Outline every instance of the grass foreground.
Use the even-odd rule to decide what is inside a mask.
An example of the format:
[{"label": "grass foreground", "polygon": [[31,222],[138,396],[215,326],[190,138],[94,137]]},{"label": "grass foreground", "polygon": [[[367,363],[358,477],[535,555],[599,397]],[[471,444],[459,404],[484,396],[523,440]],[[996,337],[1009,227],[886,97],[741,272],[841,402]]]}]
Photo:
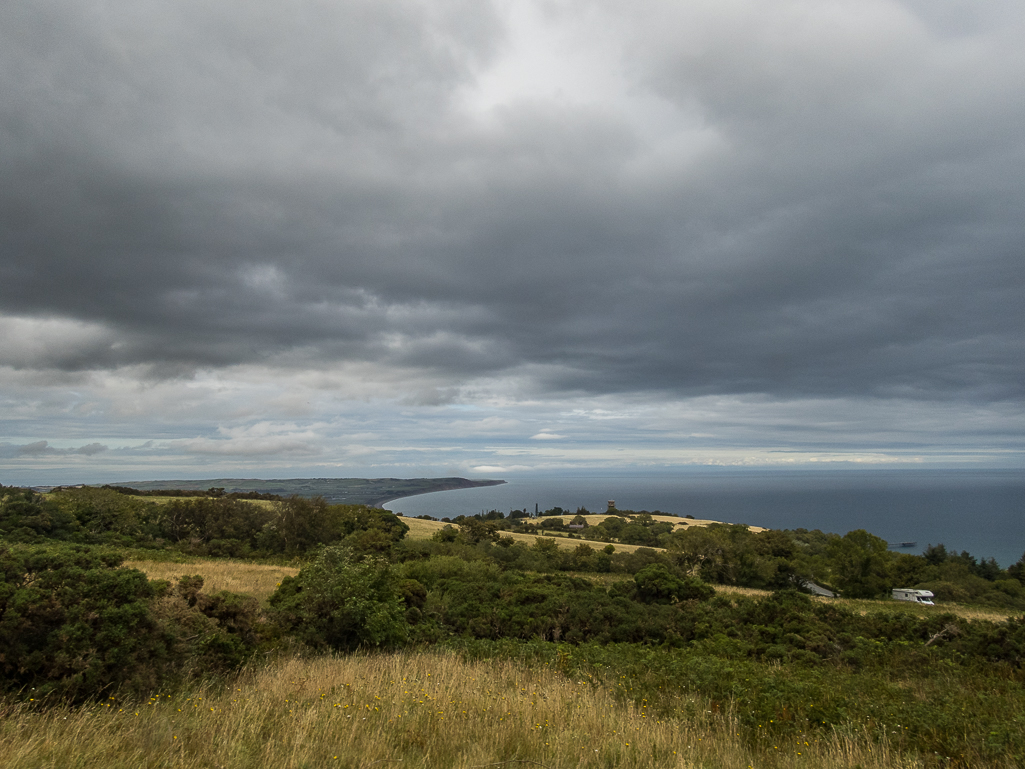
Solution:
[{"label": "grass foreground", "polygon": [[353,769],[376,766],[468,769],[493,765],[630,769],[634,767],[762,767],[831,769],[835,767],[916,767],[925,765],[890,753],[886,741],[867,731],[837,731],[830,735],[754,746],[734,716],[692,696],[681,696],[671,709],[631,701],[590,680],[574,680],[546,666],[532,669],[508,660],[471,662],[452,652],[429,651],[282,660],[249,670],[223,683],[207,683],[174,693],[155,693],[146,701],[108,700],[80,708],[35,709],[32,702],[4,703],[0,712],[0,765],[12,769],[59,767],[155,768],[342,767]]}]

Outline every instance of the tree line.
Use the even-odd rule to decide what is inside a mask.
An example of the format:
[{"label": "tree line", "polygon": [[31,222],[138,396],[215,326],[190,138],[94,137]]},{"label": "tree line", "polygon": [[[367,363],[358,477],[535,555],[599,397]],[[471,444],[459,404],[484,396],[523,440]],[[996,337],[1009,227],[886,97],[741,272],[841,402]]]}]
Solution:
[{"label": "tree line", "polygon": [[235,495],[189,496],[157,504],[137,495],[124,493],[116,488],[67,488],[44,496],[22,488],[0,487],[0,539],[13,543],[62,542],[153,549],[169,549],[192,555],[245,558],[281,555],[298,556],[318,546],[348,542],[361,550],[384,550],[403,536],[409,528],[397,517],[383,510],[362,505],[330,505],[322,499],[293,496],[260,505]]},{"label": "tree line", "polygon": [[[560,571],[635,572],[649,562],[658,561],[683,574],[692,574],[709,583],[773,590],[788,588],[802,589],[811,582],[849,598],[877,598],[889,596],[893,588],[912,587],[931,590],[939,600],[1010,609],[1025,609],[1025,556],[1005,570],[992,558],[979,559],[967,552],[948,551],[943,544],[929,545],[921,555],[891,551],[884,540],[862,529],[840,535],[805,529],[752,531],[743,525],[717,524],[679,528],[646,512],[618,511],[598,522],[583,509],[567,523],[557,518],[506,517],[497,511],[453,518],[451,528],[436,537],[443,541],[476,546],[490,542],[519,555],[491,551],[490,557],[502,562],[518,561],[525,568],[544,568]],[[554,540],[529,552],[504,534],[511,532],[550,534],[612,544],[612,548],[583,542],[574,550],[557,548]],[[615,544],[641,545],[642,552],[630,554],[616,552]]]}]

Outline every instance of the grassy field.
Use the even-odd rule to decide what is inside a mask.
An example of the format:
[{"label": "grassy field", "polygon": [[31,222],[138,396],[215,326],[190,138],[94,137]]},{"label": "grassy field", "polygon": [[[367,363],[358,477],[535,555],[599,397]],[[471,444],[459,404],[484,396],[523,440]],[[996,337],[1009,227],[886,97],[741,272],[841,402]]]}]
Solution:
[{"label": "grassy field", "polygon": [[264,604],[284,577],[297,575],[299,569],[294,567],[262,565],[249,562],[219,559],[202,559],[184,563],[133,560],[125,562],[123,566],[141,570],[151,579],[159,579],[174,582],[180,577],[198,574],[204,578],[203,592],[208,593],[224,590],[254,596]]},{"label": "grassy field", "polygon": [[941,602],[932,607],[903,601],[885,600],[845,599],[814,598],[813,600],[835,604],[852,612],[863,614],[882,611],[904,613],[920,617],[925,617],[939,613],[952,613],[965,619],[1001,622],[1012,616],[1020,616],[1023,612],[1002,609],[967,606],[951,602]]},{"label": "grassy field", "polygon": [[[401,518],[411,528],[407,535],[411,539],[430,539],[434,534],[448,526],[453,525],[439,521],[413,518]],[[573,550],[581,544],[587,544],[597,549],[605,547],[607,543],[580,539],[570,539],[564,536],[554,535],[556,536],[545,535],[546,538],[554,540],[561,548]],[[538,535],[510,532],[501,532],[501,535],[510,537],[517,541],[531,545],[538,539]],[[616,552],[634,552],[639,546],[615,543]]]},{"label": "grassy field", "polygon": [[[411,539],[429,539],[436,533],[451,524],[433,520],[405,517],[401,519],[409,526],[410,530],[407,536]],[[605,547],[607,543],[593,540],[586,540],[586,529],[575,534],[580,539],[570,539],[563,534],[550,532],[544,536],[555,540],[563,549],[574,549],[583,543],[588,544],[597,549]],[[668,516],[652,516],[656,520],[669,522],[680,528],[695,526],[705,526],[718,522],[707,520],[685,519]],[[518,533],[502,532],[502,536],[508,536],[531,545],[539,535]],[[633,552],[642,546],[614,543],[617,552]],[[587,519],[593,526],[610,516],[604,515],[588,515]],[[561,519],[567,524],[573,516],[566,516]],[[758,527],[748,527],[753,531],[763,531]],[[649,548],[657,551],[662,548]],[[550,519],[559,519],[557,515]]]},{"label": "grassy field", "polygon": [[155,693],[146,701],[113,700],[76,710],[59,708],[41,712],[25,704],[0,704],[0,765],[12,769],[69,767],[214,769],[343,767],[354,769],[395,765],[427,769],[466,769],[496,765],[616,769],[741,767],[775,769],[910,768],[924,765],[894,756],[870,731],[837,731],[825,738],[758,744],[742,731],[733,715],[691,695],[680,699],[673,710],[650,711],[647,704],[626,701],[608,688],[583,680],[575,681],[545,667],[534,669],[504,661],[473,663],[447,652],[414,652],[397,654],[283,660],[247,672],[224,684],[209,683],[175,693]]},{"label": "grassy field", "polygon": [[[1019,616],[1022,612],[997,609],[983,608],[952,603],[941,603],[932,607],[908,602],[889,600],[875,600],[830,598],[813,596],[812,600],[821,603],[836,605],[854,613],[865,614],[872,612],[885,612],[907,614],[919,617],[926,617],[942,613],[951,613],[966,619],[998,622],[1003,621],[1012,616]],[[771,595],[770,591],[726,585],[714,585],[716,593],[754,598],[763,598]]]}]

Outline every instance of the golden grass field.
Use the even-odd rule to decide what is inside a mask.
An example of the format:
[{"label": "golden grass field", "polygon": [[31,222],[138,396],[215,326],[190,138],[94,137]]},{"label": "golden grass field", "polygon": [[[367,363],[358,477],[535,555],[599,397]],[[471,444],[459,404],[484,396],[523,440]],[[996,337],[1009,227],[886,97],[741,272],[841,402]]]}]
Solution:
[{"label": "golden grass field", "polygon": [[[439,521],[407,517],[401,518],[411,529],[407,535],[411,539],[429,539],[440,530],[452,524]],[[557,533],[553,536],[545,535],[549,538],[555,540],[560,547],[566,549],[574,549],[581,544],[588,544],[597,549],[605,547],[607,543],[583,539],[570,539]],[[718,522],[708,520],[684,519],[671,516],[655,515],[652,519],[673,523],[678,529],[696,526],[705,526]],[[531,545],[539,535],[505,532],[501,532],[502,536],[508,536]],[[633,552],[642,546],[614,543],[617,552]],[[592,526],[611,516],[605,515],[589,515],[585,517]],[[567,524],[574,516],[554,516],[550,519],[560,519]],[[747,527],[752,531],[757,532],[765,530],[759,527]],[[577,536],[586,537],[586,529]],[[662,548],[649,548],[657,550]]]},{"label": "golden grass field", "polygon": [[718,712],[707,702],[686,694],[656,712],[645,702],[634,704],[616,696],[615,687],[570,679],[544,666],[536,670],[506,661],[468,662],[451,653],[433,651],[281,660],[246,672],[225,684],[203,684],[175,693],[155,693],[146,701],[111,700],[77,709],[58,708],[41,712],[23,704],[0,703],[0,765],[8,769],[62,769],[66,767],[102,767],[106,769],[285,769],[397,767],[404,769],[474,769],[492,766],[603,769],[762,767],[776,769],[907,768],[923,765],[892,755],[868,733],[838,731],[823,740],[795,738],[751,748],[730,712]]},{"label": "golden grass field", "polygon": [[123,566],[142,570],[149,579],[158,579],[176,582],[179,577],[198,574],[204,578],[203,592],[211,593],[223,590],[254,596],[263,603],[274,591],[284,577],[297,575],[299,569],[294,567],[262,565],[244,561],[217,559],[198,559],[187,563],[175,563],[152,561],[126,561]]},{"label": "golden grass field", "polygon": [[[951,613],[965,619],[998,622],[1004,621],[1010,617],[1021,615],[1020,611],[983,608],[952,603],[941,603],[931,607],[913,603],[891,600],[875,600],[832,598],[812,596],[812,600],[821,603],[827,603],[839,606],[851,612],[862,614],[881,611],[905,613],[920,617],[926,617],[940,613]],[[726,585],[713,585],[716,593],[754,598],[769,597],[770,591]]]},{"label": "golden grass field", "polygon": [[[413,539],[430,539],[434,534],[448,526],[456,526],[445,522],[412,518],[401,518],[411,528],[406,537]],[[589,540],[571,539],[561,536],[553,536],[545,535],[545,538],[555,541],[559,547],[566,549],[574,549],[581,544],[587,544],[596,549],[604,548],[607,543]],[[529,545],[534,543],[539,537],[539,535],[510,532],[500,532],[502,536],[506,536]],[[618,552],[633,552],[640,546],[615,543],[615,547]]]}]

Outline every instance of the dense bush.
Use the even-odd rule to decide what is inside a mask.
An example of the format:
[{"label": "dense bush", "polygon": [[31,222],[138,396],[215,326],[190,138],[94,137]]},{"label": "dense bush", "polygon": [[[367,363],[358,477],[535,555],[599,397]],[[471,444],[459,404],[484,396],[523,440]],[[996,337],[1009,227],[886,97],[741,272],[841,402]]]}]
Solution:
[{"label": "dense bush", "polygon": [[709,600],[714,594],[713,588],[692,577],[682,577],[671,572],[664,564],[656,563],[643,568],[634,575],[637,596],[641,601],[651,603],[675,603],[687,600]]},{"label": "dense bush", "polygon": [[108,553],[98,553],[87,548],[48,550],[0,548],[0,671],[6,689],[34,691],[37,698],[52,694],[74,699],[95,695],[104,690],[120,686],[141,690],[151,688],[163,677],[171,660],[171,639],[149,611],[155,591],[142,572],[117,568],[120,558]]},{"label": "dense bush", "polygon": [[226,672],[241,665],[259,649],[276,640],[276,628],[265,620],[258,601],[252,597],[223,591],[208,595],[201,592],[205,581],[200,575],[181,577],[175,585],[155,582],[157,597],[152,603],[152,614],[170,639],[177,671],[192,670],[202,671],[203,675]]},{"label": "dense bush", "polygon": [[195,669],[205,674],[231,670],[247,658],[270,636],[254,599],[229,593],[203,595],[201,578],[183,578],[176,586],[149,581],[141,571],[120,567],[121,557],[107,550],[75,545],[45,548],[0,546],[0,683],[6,690],[27,692],[32,700],[51,696],[75,702],[115,690],[145,692]]},{"label": "dense bush", "polygon": [[860,641],[865,654],[878,656],[880,665],[859,667],[768,657],[764,661],[745,656],[731,640],[721,637],[683,648],[621,643],[568,645],[535,639],[525,642],[453,639],[446,643],[471,659],[510,658],[531,666],[547,665],[564,672],[570,679],[607,687],[619,698],[632,701],[651,718],[687,720],[699,716],[698,707],[729,713],[739,727],[738,735],[771,755],[785,743],[803,743],[853,732],[865,732],[891,755],[881,765],[902,765],[905,755],[921,766],[940,767],[1022,766],[1025,759],[1025,732],[1018,727],[1022,705],[1021,678],[998,669],[964,660],[952,665],[947,651],[897,640],[891,644]]},{"label": "dense bush", "polygon": [[321,550],[313,560],[302,568],[297,576],[286,578],[270,599],[278,621],[284,628],[311,646],[341,650],[364,648],[393,647],[406,641],[408,626],[405,616],[407,607],[403,600],[400,584],[386,560],[376,557],[357,558],[348,547],[329,547]]}]

